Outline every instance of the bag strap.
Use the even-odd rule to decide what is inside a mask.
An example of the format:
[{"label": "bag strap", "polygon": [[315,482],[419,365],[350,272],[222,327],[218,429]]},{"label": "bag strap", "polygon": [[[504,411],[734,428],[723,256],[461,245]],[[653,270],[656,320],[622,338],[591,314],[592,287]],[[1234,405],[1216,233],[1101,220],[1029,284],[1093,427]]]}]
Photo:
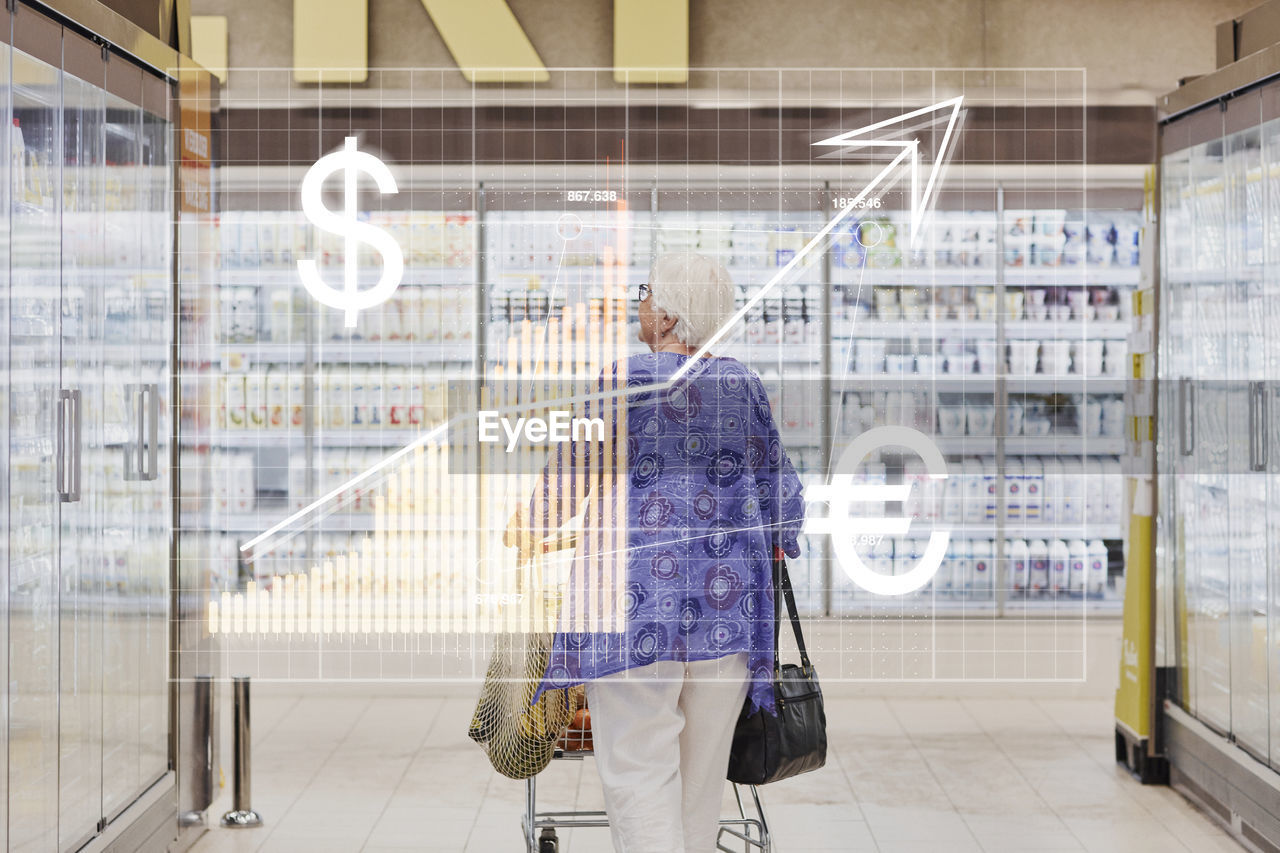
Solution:
[{"label": "bag strap", "polygon": [[781,599],[785,601],[803,668],[807,675],[813,669],[803,636],[792,586],[784,555],[780,548],[775,548],[773,568],[774,580],[774,665],[775,675],[780,674],[779,651],[779,644],[781,615],[780,611]]}]

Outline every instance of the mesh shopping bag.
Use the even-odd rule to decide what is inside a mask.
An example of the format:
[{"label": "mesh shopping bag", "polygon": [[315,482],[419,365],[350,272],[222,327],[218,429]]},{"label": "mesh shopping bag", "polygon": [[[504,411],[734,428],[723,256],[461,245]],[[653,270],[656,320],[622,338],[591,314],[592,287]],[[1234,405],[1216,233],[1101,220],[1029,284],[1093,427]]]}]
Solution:
[{"label": "mesh shopping bag", "polygon": [[550,762],[558,741],[583,703],[584,691],[581,686],[545,691],[534,704],[532,700],[546,667],[552,638],[550,634],[504,634],[498,635],[468,732],[469,736],[485,750],[494,769],[503,775],[518,780],[536,775]]}]

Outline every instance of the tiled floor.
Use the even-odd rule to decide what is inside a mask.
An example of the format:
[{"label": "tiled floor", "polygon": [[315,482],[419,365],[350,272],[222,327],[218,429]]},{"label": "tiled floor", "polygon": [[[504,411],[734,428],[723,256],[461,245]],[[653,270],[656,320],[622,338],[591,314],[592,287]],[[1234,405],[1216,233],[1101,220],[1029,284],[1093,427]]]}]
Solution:
[{"label": "tiled floor", "polygon": [[[1140,853],[1147,851],[1239,851],[1227,835],[1169,788],[1140,786],[1114,765],[1112,705],[1108,686],[1087,681],[1071,685],[935,685],[913,690],[900,685],[837,684],[826,687],[831,755],[824,770],[761,789],[780,853],[827,850],[891,853],[1069,851]],[[322,697],[260,683],[254,693],[253,805],[266,819],[262,829],[209,831],[193,849],[196,853],[251,850],[296,853],[427,851],[494,853],[523,850],[519,832],[524,787],[494,774],[466,735],[474,687],[444,686],[415,697],[343,688]],[[593,762],[555,762],[538,781],[541,808],[601,808]],[[574,853],[609,852],[607,829],[561,832],[561,849]],[[1115,628],[1105,628],[1098,654],[1111,655]],[[226,808],[225,792],[213,815]]]}]

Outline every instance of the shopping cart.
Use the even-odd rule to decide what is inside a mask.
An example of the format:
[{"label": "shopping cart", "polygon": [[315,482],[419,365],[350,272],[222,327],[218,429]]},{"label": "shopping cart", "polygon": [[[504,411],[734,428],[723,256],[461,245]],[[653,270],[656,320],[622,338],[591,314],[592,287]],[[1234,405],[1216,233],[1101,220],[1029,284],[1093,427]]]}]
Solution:
[{"label": "shopping cart", "polygon": [[[537,779],[536,775],[526,779],[526,802],[523,824],[527,853],[559,853],[558,829],[609,827],[605,811],[537,811]],[[772,847],[767,819],[755,785],[740,786],[734,783],[733,788],[738,817],[721,818],[716,850],[732,853],[758,851],[762,853],[771,853]],[[552,761],[581,761],[593,754],[589,712],[584,706],[558,743]],[[754,817],[748,817],[742,787],[747,788]]]}]

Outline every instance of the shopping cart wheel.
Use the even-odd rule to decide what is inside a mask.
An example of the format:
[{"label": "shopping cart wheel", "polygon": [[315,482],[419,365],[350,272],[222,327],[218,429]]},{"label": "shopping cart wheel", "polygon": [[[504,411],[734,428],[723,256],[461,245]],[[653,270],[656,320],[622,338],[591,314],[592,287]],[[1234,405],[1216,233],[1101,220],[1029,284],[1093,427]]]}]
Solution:
[{"label": "shopping cart wheel", "polygon": [[558,838],[554,828],[547,827],[542,829],[539,839],[539,853],[558,853]]}]

